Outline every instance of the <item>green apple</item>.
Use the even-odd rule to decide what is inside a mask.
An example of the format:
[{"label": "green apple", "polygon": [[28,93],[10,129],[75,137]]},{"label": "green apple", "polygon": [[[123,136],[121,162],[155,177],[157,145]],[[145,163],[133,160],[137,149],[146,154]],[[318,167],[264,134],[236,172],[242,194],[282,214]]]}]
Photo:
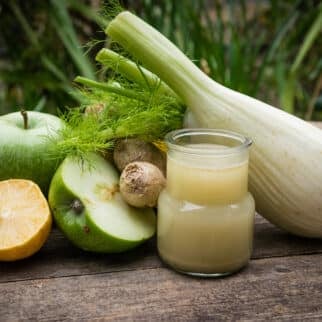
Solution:
[{"label": "green apple", "polygon": [[54,176],[49,189],[49,203],[57,224],[69,240],[77,246],[88,251],[109,253],[120,252],[133,248],[153,236],[156,228],[156,219],[153,209],[140,209],[129,206],[122,198],[119,192],[119,174],[112,164],[99,155],[90,153],[82,162],[72,157],[67,157],[60,166]]},{"label": "green apple", "polygon": [[61,129],[64,123],[56,116],[45,113],[31,111],[25,112],[26,111],[7,114],[0,117],[0,180],[13,178],[28,179],[33,181],[38,184],[46,195],[52,177],[58,165],[58,161],[48,157],[48,150],[51,143],[47,136],[58,138],[58,130]]}]

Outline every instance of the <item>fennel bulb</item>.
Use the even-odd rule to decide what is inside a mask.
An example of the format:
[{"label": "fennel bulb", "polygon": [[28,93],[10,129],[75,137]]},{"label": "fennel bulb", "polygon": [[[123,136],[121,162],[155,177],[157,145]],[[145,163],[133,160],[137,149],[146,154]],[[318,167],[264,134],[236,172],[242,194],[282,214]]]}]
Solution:
[{"label": "fennel bulb", "polygon": [[121,12],[109,25],[105,31],[108,35],[141,61],[149,70],[158,76],[179,95],[187,106],[191,110],[199,124],[203,127],[234,130],[252,138],[254,142],[250,160],[250,190],[255,198],[257,211],[271,222],[288,231],[298,235],[310,237],[322,237],[322,132],[318,129],[298,118],[262,102],[227,88],[215,82],[198,69],[177,47],[152,27],[134,15],[128,12]]}]

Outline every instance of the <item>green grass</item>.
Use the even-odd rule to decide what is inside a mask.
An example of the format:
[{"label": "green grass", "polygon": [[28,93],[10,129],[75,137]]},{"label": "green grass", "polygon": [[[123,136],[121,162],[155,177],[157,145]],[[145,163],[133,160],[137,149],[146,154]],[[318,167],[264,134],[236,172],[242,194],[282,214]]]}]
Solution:
[{"label": "green grass", "polygon": [[[274,0],[266,1],[203,1],[185,0],[184,5],[180,2],[167,0],[161,1],[141,0],[141,6],[136,5],[137,9],[141,16],[153,25],[173,41],[211,77],[222,84],[252,96],[258,97],[291,113],[307,119],[322,119],[321,111],[316,111],[321,95],[321,63],[322,52],[317,40],[321,35],[321,22],[322,4],[318,1],[280,1]],[[135,1],[129,1],[133,6]]]},{"label": "green grass", "polygon": [[[322,20],[322,2],[317,0],[256,1],[236,0],[225,1],[187,0],[183,1],[163,0],[124,0],[123,4],[153,25],[180,47],[191,59],[211,77],[224,85],[260,99],[306,119],[322,120],[322,47],[318,43],[321,38]],[[103,78],[105,73],[96,71],[94,56],[99,49],[108,44],[102,31],[107,22],[106,14],[99,15],[100,8],[84,0],[54,0],[33,2],[29,1],[15,0],[5,2],[2,6],[2,17],[0,21],[0,115],[22,107],[56,113],[58,109],[62,110],[66,107],[79,105],[81,98],[77,94],[72,80],[79,75],[95,80]],[[106,8],[115,4],[115,0],[105,0]],[[86,45],[90,42],[93,48],[89,53]]]},{"label": "green grass", "polygon": [[[58,109],[63,109],[67,106],[78,104],[80,98],[74,88],[72,82],[73,78],[79,74],[94,79],[96,78],[94,60],[85,54],[86,50],[85,46],[89,37],[95,36],[92,32],[88,35],[84,34],[84,28],[99,30],[98,21],[104,26],[105,20],[99,14],[90,7],[83,4],[77,7],[74,1],[67,1],[53,0],[35,3],[12,0],[3,5],[3,18],[0,22],[0,27],[3,32],[0,44],[5,50],[4,58],[0,57],[0,62],[4,60],[0,73],[2,86],[0,88],[0,114],[17,110],[23,107],[27,109],[57,113]],[[81,12],[87,12],[84,16],[80,15]],[[75,26],[81,22],[81,27]]]}]

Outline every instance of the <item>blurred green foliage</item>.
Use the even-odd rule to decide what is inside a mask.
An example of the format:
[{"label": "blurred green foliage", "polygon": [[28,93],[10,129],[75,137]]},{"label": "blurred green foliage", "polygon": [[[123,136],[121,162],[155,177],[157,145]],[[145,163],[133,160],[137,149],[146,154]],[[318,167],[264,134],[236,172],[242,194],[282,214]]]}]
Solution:
[{"label": "blurred green foliage", "polygon": [[322,44],[321,40],[322,22],[322,2],[313,0],[259,1],[234,0],[226,1],[202,1],[186,0],[182,2],[166,0],[161,1],[143,0],[137,9],[142,17],[153,25],[173,41],[211,77],[224,85],[260,99],[306,119],[322,119],[321,97],[322,83]]},{"label": "blurred green foliage", "polygon": [[100,37],[104,39],[103,33],[95,33],[101,30],[99,24],[104,25],[104,19],[98,15],[98,6],[90,5],[82,1],[71,0],[63,1],[59,0],[39,1],[18,1],[12,0],[1,5],[0,20],[0,46],[1,50],[0,57],[0,110],[0,114],[22,108],[41,110],[56,113],[59,108],[75,104],[79,99],[72,85],[72,81],[76,75],[80,74],[95,79],[95,67],[93,63],[94,59],[85,53],[85,44],[93,37]]},{"label": "blurred green foliage", "polygon": [[[260,99],[306,119],[322,120],[322,48],[321,41],[322,19],[322,2],[315,0],[287,0],[283,1],[271,0],[256,1],[238,0],[186,0],[182,1],[166,0],[124,0],[122,4],[139,15],[162,32],[174,42],[202,69],[211,77],[224,85]],[[105,36],[101,28],[108,22],[98,13],[103,1],[93,0],[82,0],[16,1],[12,0],[0,6],[0,114],[24,107],[31,109],[44,110],[54,113],[60,108],[77,105],[78,97],[72,86],[72,81],[76,75],[81,75],[94,79],[98,77],[93,58],[97,49],[105,45]],[[98,40],[98,44],[87,55],[84,45],[92,39]]]}]

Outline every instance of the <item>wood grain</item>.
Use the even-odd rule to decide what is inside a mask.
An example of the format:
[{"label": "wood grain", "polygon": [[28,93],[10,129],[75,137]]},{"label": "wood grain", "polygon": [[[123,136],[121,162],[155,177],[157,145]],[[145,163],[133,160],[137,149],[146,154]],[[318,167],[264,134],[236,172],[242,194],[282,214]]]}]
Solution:
[{"label": "wood grain", "polygon": [[[76,276],[80,275],[124,271],[163,267],[157,255],[155,240],[151,240],[140,247],[124,254],[111,254],[107,255],[87,253],[78,249],[69,243],[67,239],[55,228],[44,247],[37,254],[30,258],[22,261],[11,263],[0,263],[0,284],[4,282],[32,279],[37,279],[55,277]],[[289,234],[275,227],[269,223],[263,218],[258,215],[256,216],[254,249],[252,258],[256,259],[273,257],[292,256],[302,254],[309,254],[322,253],[322,240],[301,238]]]},{"label": "wood grain", "polygon": [[117,272],[73,277],[55,278],[5,283],[1,284],[0,311],[1,321],[59,321],[63,320],[84,321],[102,320],[112,321],[197,321],[254,319],[259,320],[305,320],[322,319],[322,254],[315,255],[253,260],[248,267],[239,273],[223,279],[202,279],[186,277],[163,267],[144,269],[133,272]]}]

